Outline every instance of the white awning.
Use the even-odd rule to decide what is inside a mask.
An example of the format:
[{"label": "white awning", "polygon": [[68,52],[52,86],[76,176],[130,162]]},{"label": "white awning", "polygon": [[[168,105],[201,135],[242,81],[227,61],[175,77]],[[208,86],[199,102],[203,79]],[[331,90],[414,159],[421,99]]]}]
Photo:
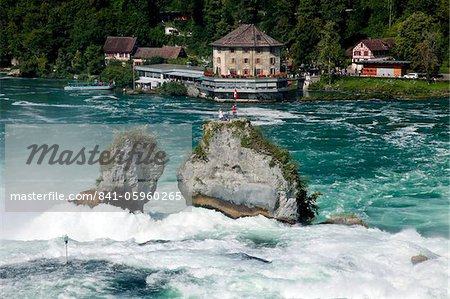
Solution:
[{"label": "white awning", "polygon": [[145,83],[143,84],[147,83],[158,82],[160,81],[160,79],[145,77],[139,77],[141,78],[134,83]]},{"label": "white awning", "polygon": [[169,72],[164,74],[167,75],[168,75],[180,77],[197,78],[199,78],[203,76],[203,73],[201,72],[195,73],[189,72],[191,73],[185,72],[178,72],[174,71],[176,72]]}]

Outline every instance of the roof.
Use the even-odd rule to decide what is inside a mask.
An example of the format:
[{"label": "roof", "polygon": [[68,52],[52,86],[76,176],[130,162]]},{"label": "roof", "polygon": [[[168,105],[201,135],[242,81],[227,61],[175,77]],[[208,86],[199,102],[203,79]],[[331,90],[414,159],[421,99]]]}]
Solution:
[{"label": "roof", "polygon": [[213,42],[209,45],[220,47],[270,47],[283,46],[283,44],[274,39],[258,29],[254,24],[243,24],[239,26],[239,27],[220,39]]},{"label": "roof", "polygon": [[191,73],[195,74],[200,72],[202,75],[204,71],[204,67],[194,66],[183,65],[167,64],[154,64],[152,65],[146,65],[136,66],[135,69],[137,70],[144,71],[161,73],[178,72]]},{"label": "roof", "polygon": [[351,48],[347,48],[345,51],[345,57],[350,57],[350,58],[352,57],[353,49],[355,47],[349,47]]},{"label": "roof", "polygon": [[360,64],[410,64],[410,61],[391,60],[390,60],[361,60],[353,63]]},{"label": "roof", "polygon": [[394,39],[364,39],[357,43],[362,43],[368,47],[371,51],[386,51],[393,47],[394,43]]},{"label": "roof", "polygon": [[122,37],[108,36],[103,47],[104,52],[107,53],[131,53],[136,45],[137,39],[136,37]]},{"label": "roof", "polygon": [[166,73],[168,75],[183,77],[196,78],[198,78],[204,75],[204,73],[200,71],[189,71],[183,70],[185,71],[174,71]]},{"label": "roof", "polygon": [[183,48],[182,47],[164,46],[161,48],[156,48],[142,47],[138,48],[134,56],[136,58],[141,58],[146,59],[154,57],[161,57],[165,59],[171,59],[178,58],[181,54],[181,56],[185,56],[185,52]]}]

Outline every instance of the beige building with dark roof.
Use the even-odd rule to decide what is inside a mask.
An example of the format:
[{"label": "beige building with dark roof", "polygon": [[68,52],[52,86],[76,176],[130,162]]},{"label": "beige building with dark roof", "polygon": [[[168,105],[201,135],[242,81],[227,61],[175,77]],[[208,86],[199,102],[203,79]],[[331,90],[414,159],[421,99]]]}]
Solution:
[{"label": "beige building with dark roof", "polygon": [[145,61],[156,57],[160,57],[164,59],[169,59],[184,58],[188,57],[183,47],[171,46],[164,46],[160,48],[142,47],[138,47],[133,57],[135,65],[142,65]]},{"label": "beige building with dark roof", "polygon": [[258,76],[268,76],[280,73],[280,60],[282,44],[261,31],[254,24],[242,24],[236,29],[220,39],[210,44],[213,48],[213,69],[216,74],[224,76],[231,75],[238,75],[251,77]]},{"label": "beige building with dark roof", "polygon": [[137,45],[137,37],[122,37],[108,36],[103,47],[103,50],[105,54],[105,60],[107,64],[111,60],[127,61],[131,59],[131,55],[133,55]]}]

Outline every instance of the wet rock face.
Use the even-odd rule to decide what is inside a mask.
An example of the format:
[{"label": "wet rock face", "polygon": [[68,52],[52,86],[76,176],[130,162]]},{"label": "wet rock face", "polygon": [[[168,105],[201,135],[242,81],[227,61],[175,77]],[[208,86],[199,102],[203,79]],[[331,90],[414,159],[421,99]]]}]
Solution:
[{"label": "wet rock face", "polygon": [[260,215],[290,223],[300,222],[301,216],[299,207],[300,203],[298,197],[300,187],[297,181],[286,178],[280,162],[276,161],[271,153],[256,150],[247,144],[254,129],[247,120],[234,120],[230,122],[210,122],[204,126],[204,136],[199,146],[194,150],[194,154],[182,165],[178,175],[178,182],[179,188],[185,198],[192,198],[193,205],[217,210],[232,218]]},{"label": "wet rock face", "polygon": [[[164,164],[158,163],[146,163],[138,164],[137,160],[140,154],[146,155],[146,148],[141,144],[137,144],[127,139],[122,145],[114,148],[112,152],[120,150],[125,154],[125,160],[131,159],[131,163],[119,163],[115,162],[102,168],[102,180],[97,189],[104,192],[110,192],[122,195],[123,197],[130,196],[129,200],[119,200],[110,204],[132,211],[143,211],[144,204],[149,201],[146,195],[142,201],[140,194],[153,194],[156,189],[158,180],[164,170]],[[139,196],[139,200],[131,200],[134,194]],[[129,156],[135,146],[135,155]],[[156,148],[157,152],[160,149]]]},{"label": "wet rock face", "polygon": [[318,224],[334,224],[351,226],[356,225],[363,226],[367,228],[368,228],[368,225],[362,220],[355,216],[351,215],[349,216],[338,216],[327,219],[327,220],[320,223]]},{"label": "wet rock face", "polygon": [[158,180],[163,173],[165,164],[167,158],[164,152],[160,149],[154,136],[149,134],[142,128],[136,128],[121,133],[116,137],[108,149],[112,157],[117,157],[109,163],[106,163],[101,166],[101,175],[97,188],[88,191],[80,192],[95,195],[97,196],[91,201],[82,201],[77,203],[87,205],[92,207],[100,203],[105,203],[127,209],[131,212],[139,211],[143,211],[143,205],[149,201],[147,195],[151,195],[155,192]]},{"label": "wet rock face", "polygon": [[428,257],[421,254],[420,255],[412,256],[411,259],[411,263],[414,265],[427,261],[429,259]]}]

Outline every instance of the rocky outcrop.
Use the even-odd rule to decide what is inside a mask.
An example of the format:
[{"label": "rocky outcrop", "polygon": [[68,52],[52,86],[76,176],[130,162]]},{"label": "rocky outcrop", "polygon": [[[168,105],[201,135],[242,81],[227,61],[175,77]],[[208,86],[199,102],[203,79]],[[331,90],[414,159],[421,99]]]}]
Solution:
[{"label": "rocky outcrop", "polygon": [[18,77],[22,75],[20,74],[22,74],[20,69],[14,69],[10,70],[7,74],[7,76],[11,76]]},{"label": "rocky outcrop", "polygon": [[429,258],[427,256],[420,254],[419,255],[413,256],[411,258],[411,263],[414,265],[427,261]]},{"label": "rocky outcrop", "polygon": [[314,218],[316,210],[315,200],[318,194],[308,194],[304,182],[300,179],[297,166],[290,156],[288,151],[280,149],[263,138],[262,134],[246,120],[237,119],[230,121],[213,121],[204,125],[203,138],[194,150],[193,154],[182,166],[178,175],[178,186],[184,197],[192,200],[192,205],[217,210],[232,218],[260,215],[290,223],[309,222]]},{"label": "rocky outcrop", "polygon": [[194,86],[190,85],[188,85],[187,88],[187,96],[190,97],[199,97],[200,92],[199,89]]},{"label": "rocky outcrop", "polygon": [[368,228],[368,226],[365,222],[354,215],[341,215],[343,216],[338,216],[332,217],[324,221],[319,223],[320,224],[334,224],[351,226],[356,225],[363,226],[367,228]]},{"label": "rocky outcrop", "polygon": [[77,204],[87,205],[91,207],[98,205],[100,203],[105,203],[127,209],[131,212],[139,211],[143,211],[144,204],[150,200],[148,195],[152,195],[156,189],[158,180],[163,173],[166,160],[165,154],[159,147],[155,136],[148,133],[146,127],[139,127],[118,133],[115,137],[111,145],[107,148],[111,155],[116,157],[112,162],[101,164],[101,176],[98,180],[98,186],[94,189],[81,192],[80,194],[90,195],[91,199],[76,201]]}]

